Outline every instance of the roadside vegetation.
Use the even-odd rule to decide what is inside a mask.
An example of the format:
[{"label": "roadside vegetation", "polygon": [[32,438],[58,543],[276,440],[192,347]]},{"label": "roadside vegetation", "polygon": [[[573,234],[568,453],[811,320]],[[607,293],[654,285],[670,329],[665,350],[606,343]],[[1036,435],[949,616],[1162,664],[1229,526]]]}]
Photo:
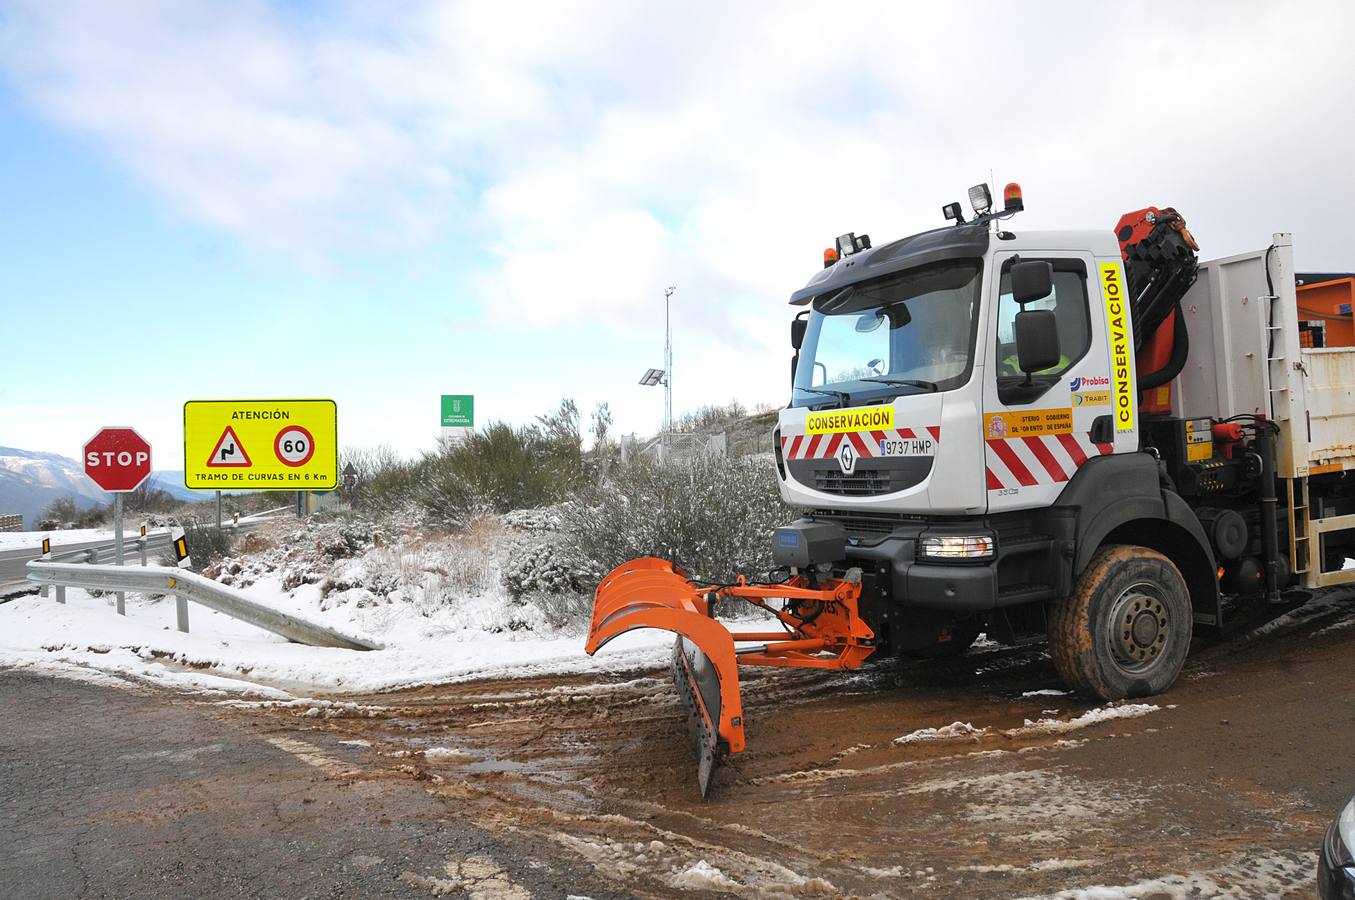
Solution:
[{"label": "roadside vegetation", "polygon": [[[447,443],[415,460],[403,460],[388,447],[347,449],[340,466],[352,465],[357,477],[354,488],[344,490],[349,509],[340,519],[370,522],[387,535],[402,533],[426,549],[430,541],[477,547],[475,554],[456,553],[459,560],[476,559],[492,573],[470,581],[502,591],[510,603],[534,609],[554,628],[586,621],[596,583],[617,564],[644,555],[675,560],[695,577],[717,581],[741,575],[762,576],[771,568],[769,532],[794,516],[779,498],[771,455],[766,433],[771,427],[768,411],[752,413],[739,404],[705,407],[676,422],[674,431],[744,433],[744,439],[731,441],[729,457],[698,456],[663,466],[639,455],[623,465],[608,406],[601,404],[585,419],[577,405],[569,398],[525,426],[493,421],[456,443]],[[410,597],[410,584],[388,586],[398,597]],[[447,602],[455,602],[456,590],[443,578],[436,585],[448,590]],[[421,603],[431,602],[429,585],[420,581]]]}]

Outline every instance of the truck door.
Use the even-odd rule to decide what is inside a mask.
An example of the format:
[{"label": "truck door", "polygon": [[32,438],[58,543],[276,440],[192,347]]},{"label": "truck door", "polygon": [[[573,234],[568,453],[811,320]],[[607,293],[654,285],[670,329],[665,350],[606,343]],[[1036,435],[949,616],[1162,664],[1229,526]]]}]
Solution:
[{"label": "truck door", "polygon": [[[988,330],[991,358],[986,360],[982,415],[988,506],[990,512],[1044,507],[1052,504],[1079,467],[1089,459],[1113,451],[1113,444],[1092,441],[1093,422],[1100,417],[1111,417],[1111,376],[1104,318],[1096,314],[1100,309],[1096,261],[1090,253],[1022,251],[1019,260],[1046,260],[1053,266],[1053,289],[1047,297],[1027,303],[1025,308],[1052,310],[1056,318],[1061,360],[1053,367],[1027,376],[1018,369],[1013,323],[1020,308],[1010,293],[1010,268],[1018,252],[997,253],[992,270]],[[1113,424],[1108,421],[1095,426],[1098,440],[1113,434]]]}]

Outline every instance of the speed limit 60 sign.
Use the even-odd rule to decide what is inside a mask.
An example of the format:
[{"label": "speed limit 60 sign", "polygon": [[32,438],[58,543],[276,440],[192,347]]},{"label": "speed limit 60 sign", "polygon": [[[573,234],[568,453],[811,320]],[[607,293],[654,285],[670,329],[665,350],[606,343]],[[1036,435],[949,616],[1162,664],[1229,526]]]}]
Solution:
[{"label": "speed limit 60 sign", "polygon": [[185,486],[194,489],[300,490],[327,491],[338,487],[337,458],[337,410],[333,400],[217,400],[186,402],[184,408]]}]

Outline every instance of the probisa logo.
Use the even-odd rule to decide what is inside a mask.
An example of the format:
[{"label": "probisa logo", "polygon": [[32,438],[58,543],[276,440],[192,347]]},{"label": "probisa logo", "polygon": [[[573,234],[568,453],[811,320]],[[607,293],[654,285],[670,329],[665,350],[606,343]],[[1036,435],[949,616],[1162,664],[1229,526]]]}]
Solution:
[{"label": "probisa logo", "polygon": [[1077,391],[1091,387],[1104,387],[1109,386],[1110,382],[1109,378],[1105,376],[1081,376],[1070,379],[1070,390]]}]

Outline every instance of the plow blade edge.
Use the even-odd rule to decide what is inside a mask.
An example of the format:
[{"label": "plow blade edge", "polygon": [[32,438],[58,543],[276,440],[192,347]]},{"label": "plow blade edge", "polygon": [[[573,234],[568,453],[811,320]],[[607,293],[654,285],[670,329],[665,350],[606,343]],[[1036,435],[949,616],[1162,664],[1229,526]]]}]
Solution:
[{"label": "plow blade edge", "polygon": [[703,796],[721,751],[742,752],[745,744],[734,639],[725,627],[709,616],[705,597],[681,570],[668,561],[651,557],[633,560],[612,571],[598,586],[585,652],[591,655],[619,634],[642,628],[656,628],[677,634],[673,656],[673,678],[688,708],[690,729],[699,764],[698,774]]}]

